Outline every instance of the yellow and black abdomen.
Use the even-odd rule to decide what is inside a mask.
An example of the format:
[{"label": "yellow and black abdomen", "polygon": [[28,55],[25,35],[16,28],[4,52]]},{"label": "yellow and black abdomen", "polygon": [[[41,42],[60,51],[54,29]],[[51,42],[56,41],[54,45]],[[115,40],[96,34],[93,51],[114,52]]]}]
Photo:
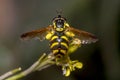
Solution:
[{"label": "yellow and black abdomen", "polygon": [[66,55],[68,49],[69,43],[69,41],[66,35],[60,33],[56,33],[58,34],[55,34],[51,37],[50,42],[50,48],[53,54],[57,57],[61,57],[65,55]]}]

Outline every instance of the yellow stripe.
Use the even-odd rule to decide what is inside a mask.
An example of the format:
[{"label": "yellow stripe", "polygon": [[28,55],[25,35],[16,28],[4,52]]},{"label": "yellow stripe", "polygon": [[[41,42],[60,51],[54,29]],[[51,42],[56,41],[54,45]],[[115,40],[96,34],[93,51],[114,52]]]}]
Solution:
[{"label": "yellow stripe", "polygon": [[61,36],[61,38],[66,39],[64,40],[68,41],[68,38],[65,36]]},{"label": "yellow stripe", "polygon": [[49,47],[52,48],[60,43],[56,42],[54,43]]},{"label": "yellow stripe", "polygon": [[65,29],[63,28],[56,28],[57,31],[63,31]]},{"label": "yellow stripe", "polygon": [[66,54],[66,50],[60,50],[60,52],[64,53],[65,54]]},{"label": "yellow stripe", "polygon": [[57,36],[53,36],[51,39],[51,41],[59,37]]},{"label": "yellow stripe", "polygon": [[57,50],[53,50],[53,54],[57,53],[59,51]]},{"label": "yellow stripe", "polygon": [[61,41],[61,45],[64,45],[67,49],[68,47],[68,45],[66,43],[62,42]]}]

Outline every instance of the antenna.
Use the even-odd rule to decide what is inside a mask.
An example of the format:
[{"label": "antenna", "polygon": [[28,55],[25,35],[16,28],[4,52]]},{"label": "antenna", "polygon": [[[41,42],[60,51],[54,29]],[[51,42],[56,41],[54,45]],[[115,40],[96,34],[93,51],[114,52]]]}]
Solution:
[{"label": "antenna", "polygon": [[56,10],[58,17],[61,17],[62,11],[62,9],[58,9]]}]

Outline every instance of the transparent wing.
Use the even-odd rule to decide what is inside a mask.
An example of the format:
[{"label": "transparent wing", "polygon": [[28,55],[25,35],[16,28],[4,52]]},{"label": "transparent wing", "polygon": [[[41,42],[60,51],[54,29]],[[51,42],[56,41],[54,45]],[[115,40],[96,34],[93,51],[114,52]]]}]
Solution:
[{"label": "transparent wing", "polygon": [[21,39],[26,40],[28,40],[33,38],[37,38],[41,40],[45,39],[46,34],[50,31],[52,30],[52,26],[50,24],[50,26],[43,28],[35,30],[28,32],[24,33],[21,35]]},{"label": "transparent wing", "polygon": [[90,33],[85,31],[76,29],[72,27],[69,27],[68,30],[75,34],[75,37],[80,39],[82,44],[87,44],[94,43],[99,40],[97,38],[97,37]]}]

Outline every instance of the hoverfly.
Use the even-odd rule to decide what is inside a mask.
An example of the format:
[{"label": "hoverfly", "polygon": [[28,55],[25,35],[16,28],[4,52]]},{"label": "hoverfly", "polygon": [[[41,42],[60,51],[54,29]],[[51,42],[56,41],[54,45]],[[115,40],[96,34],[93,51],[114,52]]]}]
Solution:
[{"label": "hoverfly", "polygon": [[92,34],[82,30],[76,29],[70,26],[69,25],[66,20],[65,18],[60,15],[56,16],[58,17],[53,18],[52,23],[52,25],[47,26],[47,27],[35,30],[22,34],[21,37],[22,39],[27,40],[32,38],[36,38],[36,37],[40,39],[41,40],[45,39],[49,40],[49,43],[51,44],[49,44],[51,51],[54,56],[59,58],[63,56],[67,55],[67,50],[68,52],[69,45],[74,38],[78,38],[79,39],[81,44],[84,44],[95,43],[98,39]]}]

